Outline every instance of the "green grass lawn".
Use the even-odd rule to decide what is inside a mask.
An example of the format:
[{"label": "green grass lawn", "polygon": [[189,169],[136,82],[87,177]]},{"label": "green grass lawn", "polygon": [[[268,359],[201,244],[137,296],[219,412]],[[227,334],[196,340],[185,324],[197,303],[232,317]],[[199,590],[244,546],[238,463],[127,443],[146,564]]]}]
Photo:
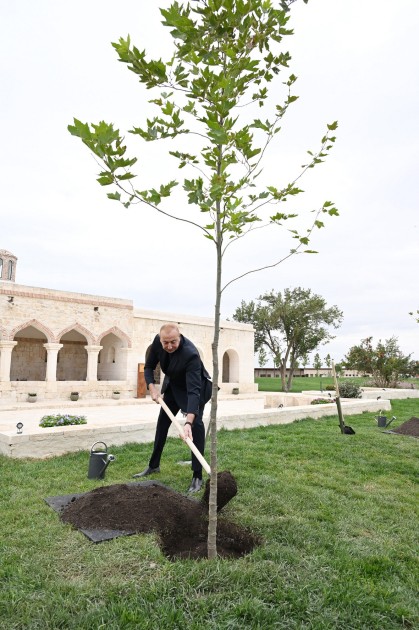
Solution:
[{"label": "green grass lawn", "polygon": [[[60,521],[56,513],[44,503],[44,497],[88,491],[102,484],[124,483],[147,463],[151,445],[128,445],[111,449],[117,460],[108,468],[104,482],[87,480],[88,456],[87,451],[46,460],[14,460],[0,456],[0,628],[9,629],[172,629],[211,630],[238,629],[337,629],[390,630],[419,627],[418,600],[418,439],[384,433],[377,428],[372,412],[346,418],[356,432],[354,436],[340,434],[337,416],[317,421],[308,419],[286,425],[219,433],[219,470],[231,470],[237,479],[239,492],[225,509],[225,516],[261,534],[264,543],[247,556],[237,560],[169,562],[161,552],[153,534],[123,537],[96,545]],[[168,440],[159,481],[183,492],[189,483],[190,469],[177,463],[187,455],[186,448],[179,439]],[[419,412],[419,400],[392,401],[392,413],[398,417],[395,427]]]},{"label": "green grass lawn", "polygon": [[[304,390],[320,390],[321,388],[325,389],[327,385],[334,385],[334,381],[333,377],[315,377],[294,377],[292,383],[291,392],[300,392]],[[281,378],[272,378],[264,377],[262,378],[256,378],[255,381],[259,387],[259,391],[266,391],[270,392],[277,391],[281,391]],[[361,387],[367,385],[368,379],[361,377],[356,377],[346,378],[342,377],[338,381],[348,381]],[[419,388],[419,378],[411,378],[408,382],[413,384],[415,388]]]}]

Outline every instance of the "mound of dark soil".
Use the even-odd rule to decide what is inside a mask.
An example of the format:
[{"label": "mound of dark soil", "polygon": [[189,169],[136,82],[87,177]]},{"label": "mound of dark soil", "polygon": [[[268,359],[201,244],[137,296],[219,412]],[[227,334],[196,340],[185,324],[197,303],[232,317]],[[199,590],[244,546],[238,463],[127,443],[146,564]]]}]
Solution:
[{"label": "mound of dark soil", "polygon": [[[237,493],[237,483],[232,474],[228,471],[224,471],[217,474],[217,511],[220,511]],[[208,479],[205,486],[203,498],[204,503],[208,506],[209,505],[210,487],[210,479]]]},{"label": "mound of dark soil", "polygon": [[397,434],[407,435],[415,437],[419,437],[419,418],[413,417],[398,427],[392,430],[393,433],[399,433]]},{"label": "mound of dark soil", "polygon": [[[159,537],[162,551],[170,559],[191,558],[196,559],[207,558],[208,505],[204,502],[190,499],[162,485],[145,485],[137,484],[120,484],[96,488],[71,502],[66,506],[61,515],[63,521],[81,529],[108,529],[139,533],[156,532]],[[217,531],[217,554],[223,557],[239,557],[248,553],[261,542],[258,536],[235,524],[219,517]]]}]

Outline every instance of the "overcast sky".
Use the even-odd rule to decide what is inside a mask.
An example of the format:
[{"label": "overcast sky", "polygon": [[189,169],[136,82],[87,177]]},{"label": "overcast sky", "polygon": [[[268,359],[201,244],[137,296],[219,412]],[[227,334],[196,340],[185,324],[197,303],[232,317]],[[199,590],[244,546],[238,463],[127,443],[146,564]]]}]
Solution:
[{"label": "overcast sky", "polygon": [[[19,257],[16,282],[20,284],[131,299],[136,307],[213,317],[215,247],[192,228],[160,217],[142,205],[126,209],[106,197],[107,190],[94,181],[99,169],[89,151],[66,131],[74,116],[88,122],[107,120],[126,133],[132,126],[142,126],[151,111],[146,101],[152,97],[118,59],[110,43],[129,33],[137,48],[149,51],[150,57],[169,57],[170,38],[160,22],[159,6],[168,6],[168,1],[120,0],[72,0],[71,4],[49,0],[0,0],[1,152],[0,246]],[[419,55],[419,2],[415,0],[310,0],[307,6],[300,0],[293,5],[290,23],[296,33],[283,44],[292,54],[290,70],[299,77],[294,91],[300,97],[283,122],[283,130],[266,158],[264,176],[280,188],[299,172],[309,149],[316,149],[328,122],[339,120],[336,146],[325,163],[310,172],[299,184],[306,192],[287,208],[307,213],[329,199],[337,205],[341,217],[327,219],[325,229],[317,231],[310,245],[320,253],[294,257],[272,270],[247,276],[224,293],[221,317],[229,318],[242,300],[250,301],[264,292],[300,286],[312,290],[343,311],[344,322],[331,343],[318,349],[322,358],[329,352],[337,363],[352,346],[369,335],[381,340],[397,335],[401,349],[419,359],[419,327],[408,312],[419,308],[419,170],[419,80],[417,66]],[[225,281],[250,268],[275,262],[293,246],[286,232],[260,233],[244,238],[225,261]],[[138,189],[178,176],[165,158],[167,144],[142,144],[134,138],[129,139],[141,166]],[[285,72],[274,88],[276,101],[281,99],[281,82],[289,78]]]}]

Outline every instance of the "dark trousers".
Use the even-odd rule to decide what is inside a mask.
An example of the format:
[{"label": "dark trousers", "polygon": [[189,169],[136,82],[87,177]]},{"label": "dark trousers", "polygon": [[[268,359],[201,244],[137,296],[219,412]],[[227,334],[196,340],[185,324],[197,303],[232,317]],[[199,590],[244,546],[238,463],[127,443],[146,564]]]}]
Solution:
[{"label": "dark trousers", "polygon": [[[150,468],[156,468],[160,466],[161,455],[166,442],[168,431],[172,422],[162,407],[158,417],[153,451],[149,463]],[[199,408],[199,413],[195,418],[193,423],[192,430],[193,442],[201,454],[204,455],[205,445],[205,428],[202,418],[204,410],[204,405]],[[169,386],[164,395],[164,401],[174,416],[179,412],[180,408],[177,404],[172,395]],[[202,465],[191,451],[192,459],[192,465],[193,477],[202,478]]]}]

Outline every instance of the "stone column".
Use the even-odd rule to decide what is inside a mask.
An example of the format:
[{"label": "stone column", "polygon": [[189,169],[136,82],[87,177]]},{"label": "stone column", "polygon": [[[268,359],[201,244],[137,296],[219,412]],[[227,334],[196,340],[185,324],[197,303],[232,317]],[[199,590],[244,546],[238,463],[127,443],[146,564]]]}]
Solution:
[{"label": "stone column", "polygon": [[98,357],[100,350],[104,347],[100,346],[88,346],[90,345],[84,347],[88,354],[87,368],[87,372],[86,381],[97,381]]},{"label": "stone column", "polygon": [[17,345],[18,341],[0,341],[0,382],[10,382],[10,378],[11,358],[13,348]]},{"label": "stone column", "polygon": [[57,362],[58,352],[63,346],[63,344],[55,343],[46,343],[42,345],[47,350],[47,359],[46,374],[45,381],[56,381],[57,367]]}]

